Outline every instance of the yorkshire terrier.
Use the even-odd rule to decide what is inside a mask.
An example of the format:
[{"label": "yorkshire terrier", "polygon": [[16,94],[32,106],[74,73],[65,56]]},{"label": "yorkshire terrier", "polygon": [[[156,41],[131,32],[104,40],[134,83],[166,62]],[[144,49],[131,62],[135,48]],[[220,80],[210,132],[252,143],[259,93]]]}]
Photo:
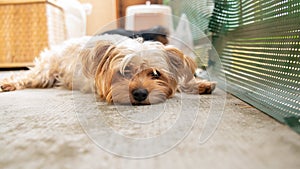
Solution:
[{"label": "yorkshire terrier", "polygon": [[159,42],[148,41],[144,41],[140,38],[134,39],[119,35],[99,35],[101,36],[85,37],[77,39],[69,40],[60,45],[44,50],[39,57],[35,59],[35,66],[27,70],[0,81],[0,89],[5,92],[27,88],[39,88],[62,87],[72,90],[90,91],[94,91],[101,100],[105,100],[109,103],[124,104],[143,105],[160,103],[172,97],[177,91],[194,94],[210,94],[215,89],[216,83],[200,79],[194,76],[196,65],[194,61],[176,48],[171,46],[166,46]]}]

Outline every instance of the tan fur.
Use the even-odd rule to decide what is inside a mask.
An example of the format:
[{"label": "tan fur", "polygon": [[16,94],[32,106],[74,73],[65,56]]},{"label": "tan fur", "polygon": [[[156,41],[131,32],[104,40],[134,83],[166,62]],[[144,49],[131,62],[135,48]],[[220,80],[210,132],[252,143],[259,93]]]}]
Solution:
[{"label": "tan fur", "polygon": [[79,90],[87,92],[92,91],[96,92],[100,99],[104,100],[110,103],[131,104],[153,104],[163,102],[174,95],[177,90],[188,93],[195,94],[201,94],[210,93],[214,90],[216,83],[206,81],[194,77],[196,66],[195,62],[189,57],[184,55],[180,50],[170,46],[165,46],[158,42],[144,42],[127,38],[119,35],[103,35],[94,37],[85,37],[68,41],[63,44],[44,51],[35,62],[35,66],[29,70],[0,81],[1,91],[10,91],[28,88],[38,88],[63,87],[68,89]]}]

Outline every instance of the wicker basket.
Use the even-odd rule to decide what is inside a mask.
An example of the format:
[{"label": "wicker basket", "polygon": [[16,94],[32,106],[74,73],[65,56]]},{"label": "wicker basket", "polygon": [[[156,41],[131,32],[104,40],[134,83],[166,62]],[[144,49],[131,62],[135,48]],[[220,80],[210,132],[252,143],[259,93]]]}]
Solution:
[{"label": "wicker basket", "polygon": [[45,48],[61,42],[66,39],[66,33],[63,10],[59,6],[55,4],[55,1],[45,0],[0,0],[0,67],[21,67],[30,65],[35,57]]}]

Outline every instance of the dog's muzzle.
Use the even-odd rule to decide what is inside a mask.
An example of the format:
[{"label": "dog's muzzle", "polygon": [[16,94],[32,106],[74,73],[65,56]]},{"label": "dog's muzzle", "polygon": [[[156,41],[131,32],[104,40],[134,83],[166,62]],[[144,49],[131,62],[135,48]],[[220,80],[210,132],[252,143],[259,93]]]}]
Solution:
[{"label": "dog's muzzle", "polygon": [[149,93],[148,92],[147,90],[142,88],[137,88],[139,89],[136,89],[132,91],[132,95],[134,99],[135,100],[139,102],[141,102],[145,100],[146,100],[146,97],[147,99]]}]

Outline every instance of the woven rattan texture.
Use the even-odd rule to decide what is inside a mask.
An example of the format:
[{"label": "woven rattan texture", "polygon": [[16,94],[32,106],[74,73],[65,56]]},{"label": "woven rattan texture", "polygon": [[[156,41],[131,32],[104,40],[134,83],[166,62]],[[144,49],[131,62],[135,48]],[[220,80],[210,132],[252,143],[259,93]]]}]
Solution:
[{"label": "woven rattan texture", "polygon": [[55,6],[47,3],[21,3],[17,4],[1,4],[0,7],[0,63],[13,63],[32,62],[35,57],[45,48],[53,44],[56,44],[65,40],[65,35],[64,20],[63,11]]},{"label": "woven rattan texture", "polygon": [[[214,45],[220,56],[226,76],[228,91],[277,119],[278,120],[287,124],[295,130],[300,133],[300,34],[300,1],[296,0],[273,0],[267,1],[245,0],[220,0],[215,3],[214,12],[209,26],[211,31],[214,32]],[[212,62],[211,66],[218,66]]]}]

